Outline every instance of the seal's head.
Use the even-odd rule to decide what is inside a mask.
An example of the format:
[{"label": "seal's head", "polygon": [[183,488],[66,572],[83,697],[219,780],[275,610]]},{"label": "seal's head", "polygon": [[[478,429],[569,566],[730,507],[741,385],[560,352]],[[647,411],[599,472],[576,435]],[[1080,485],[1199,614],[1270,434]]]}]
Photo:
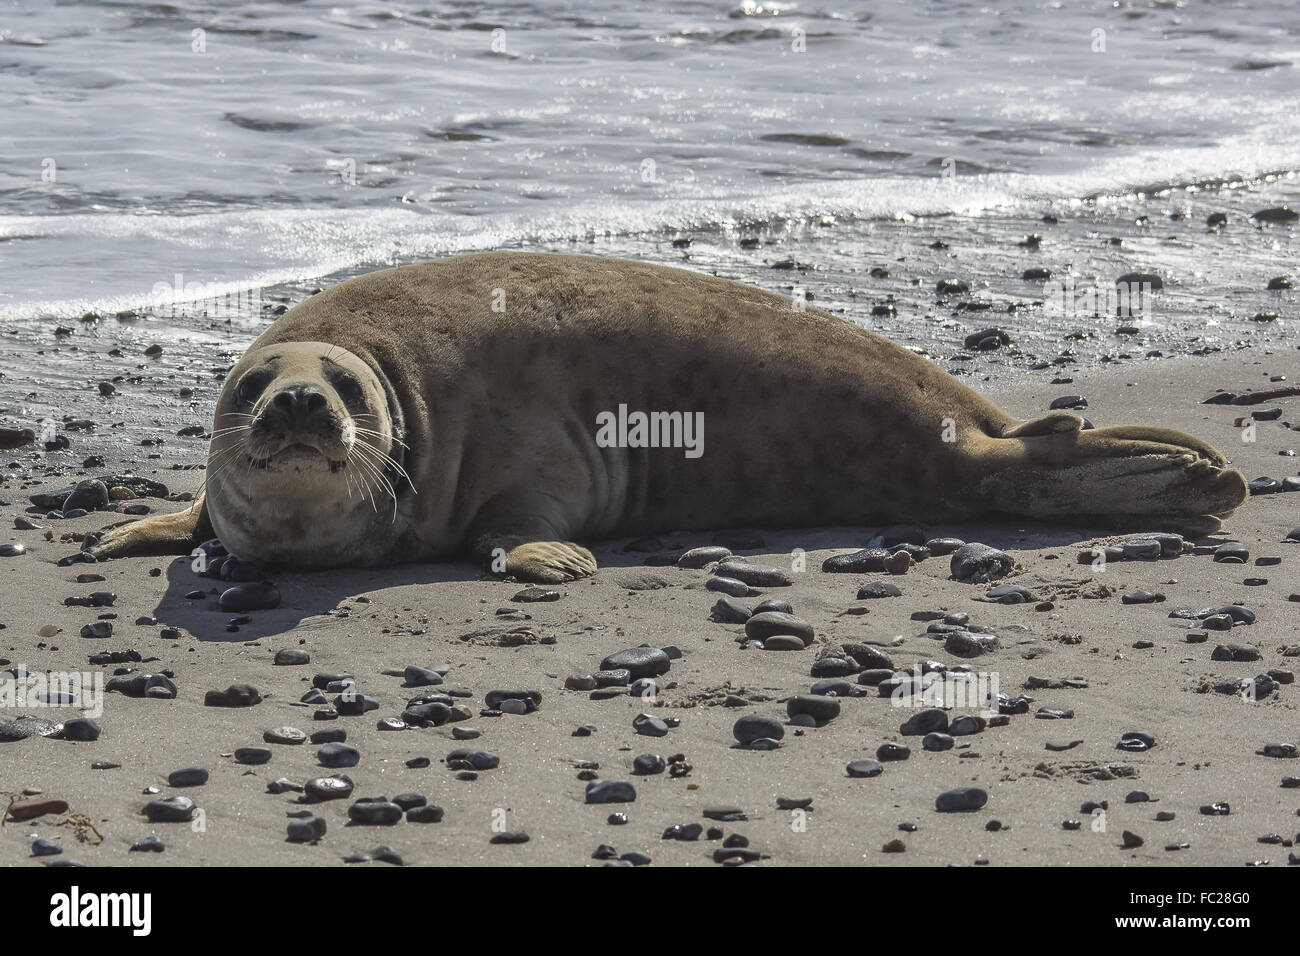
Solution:
[{"label": "seal's head", "polygon": [[363,561],[370,522],[395,519],[399,487],[407,479],[401,463],[400,416],[386,381],[368,362],[335,344],[293,341],[250,350],[229,374],[217,405],[206,483],[210,516],[218,537],[236,556],[265,565],[318,566]]}]

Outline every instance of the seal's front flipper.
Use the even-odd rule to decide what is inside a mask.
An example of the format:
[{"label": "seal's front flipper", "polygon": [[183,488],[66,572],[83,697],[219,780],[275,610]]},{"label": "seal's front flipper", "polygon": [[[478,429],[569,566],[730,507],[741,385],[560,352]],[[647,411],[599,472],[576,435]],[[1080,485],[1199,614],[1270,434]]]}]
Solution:
[{"label": "seal's front flipper", "polygon": [[110,527],[101,534],[100,542],[90,550],[100,560],[123,557],[190,553],[201,541],[212,538],[214,533],[201,495],[189,509],[178,513],[153,516]]},{"label": "seal's front flipper", "polygon": [[488,504],[477,517],[469,537],[470,552],[486,562],[493,573],[513,575],[522,580],[552,584],[561,583],[592,575],[597,569],[596,559],[589,550],[577,544],[563,540],[571,526],[558,502],[549,496],[523,492],[502,496]]},{"label": "seal's front flipper", "polygon": [[597,569],[596,559],[588,549],[570,542],[530,542],[512,548],[505,554],[505,572],[527,581],[552,584],[565,582],[592,575]]}]

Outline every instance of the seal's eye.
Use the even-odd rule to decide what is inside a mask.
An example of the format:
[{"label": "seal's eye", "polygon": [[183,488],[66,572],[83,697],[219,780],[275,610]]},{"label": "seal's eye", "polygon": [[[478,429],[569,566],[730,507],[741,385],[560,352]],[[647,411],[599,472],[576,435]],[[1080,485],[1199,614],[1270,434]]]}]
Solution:
[{"label": "seal's eye", "polygon": [[331,383],[335,389],[340,399],[349,410],[355,410],[365,406],[365,393],[360,381],[353,376],[344,374],[334,377]]},{"label": "seal's eye", "polygon": [[260,372],[251,372],[244,376],[236,390],[235,397],[238,404],[243,405],[250,405],[262,394],[270,380],[270,376]]}]

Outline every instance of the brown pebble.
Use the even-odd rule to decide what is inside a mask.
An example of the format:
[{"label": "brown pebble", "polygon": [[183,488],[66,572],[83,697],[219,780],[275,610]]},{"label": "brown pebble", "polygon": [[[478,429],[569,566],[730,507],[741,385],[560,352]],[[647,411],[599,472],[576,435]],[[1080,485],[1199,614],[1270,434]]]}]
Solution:
[{"label": "brown pebble", "polygon": [[208,691],[204,696],[204,706],[235,707],[251,706],[260,702],[262,698],[258,691],[250,685],[244,684],[235,684],[222,691]]},{"label": "brown pebble", "polygon": [[885,559],[884,564],[885,570],[892,574],[906,574],[912,564],[912,559],[910,554],[904,550],[900,550],[895,552]]},{"label": "brown pebble", "polygon": [[69,807],[66,801],[52,798],[39,798],[41,799],[19,800],[11,804],[8,809],[8,817],[14,820],[23,821],[32,819],[48,814],[59,814],[67,812]]},{"label": "brown pebble", "polygon": [[792,635],[771,635],[763,643],[764,650],[773,651],[795,651],[804,650],[806,646],[802,638]]}]

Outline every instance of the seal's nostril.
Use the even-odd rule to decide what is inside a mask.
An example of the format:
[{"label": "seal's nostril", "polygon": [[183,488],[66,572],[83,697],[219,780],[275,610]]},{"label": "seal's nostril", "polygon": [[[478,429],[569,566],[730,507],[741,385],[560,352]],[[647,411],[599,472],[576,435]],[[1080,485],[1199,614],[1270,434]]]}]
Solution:
[{"label": "seal's nostril", "polygon": [[326,409],[328,403],[324,394],[321,390],[310,385],[292,385],[281,390],[273,398],[271,404],[282,414],[297,419],[302,419]]}]

